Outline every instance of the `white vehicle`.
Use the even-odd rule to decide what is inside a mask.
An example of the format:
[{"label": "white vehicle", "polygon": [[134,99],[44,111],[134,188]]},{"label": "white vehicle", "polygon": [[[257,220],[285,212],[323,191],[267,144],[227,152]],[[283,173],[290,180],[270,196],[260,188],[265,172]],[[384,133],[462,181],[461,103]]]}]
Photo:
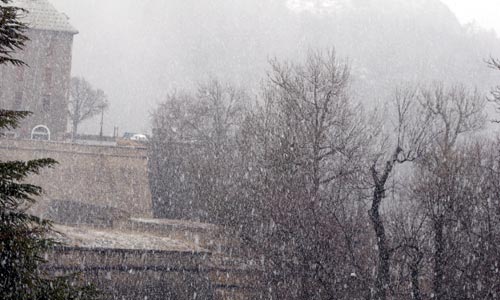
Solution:
[{"label": "white vehicle", "polygon": [[146,135],[142,134],[135,134],[129,139],[135,141],[146,142],[148,141],[148,137]]}]

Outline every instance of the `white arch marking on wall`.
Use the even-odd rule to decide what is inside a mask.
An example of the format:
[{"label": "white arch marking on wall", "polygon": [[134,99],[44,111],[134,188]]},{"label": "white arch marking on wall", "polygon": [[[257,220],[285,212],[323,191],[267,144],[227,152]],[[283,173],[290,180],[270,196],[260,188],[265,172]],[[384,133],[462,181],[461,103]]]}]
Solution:
[{"label": "white arch marking on wall", "polygon": [[[35,133],[36,134],[43,134],[47,135],[47,140],[51,141],[49,140],[51,139],[51,135],[50,131],[48,127],[44,125],[36,125],[32,130],[31,134],[31,138],[33,141]],[[38,132],[36,131],[40,129],[44,129],[45,131],[46,132],[42,132],[38,131]]]}]

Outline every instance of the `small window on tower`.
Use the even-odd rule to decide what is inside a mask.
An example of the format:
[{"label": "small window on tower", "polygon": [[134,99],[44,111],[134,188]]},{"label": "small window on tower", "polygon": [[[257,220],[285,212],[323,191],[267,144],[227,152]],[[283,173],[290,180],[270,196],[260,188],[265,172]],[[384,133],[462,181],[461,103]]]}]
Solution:
[{"label": "small window on tower", "polygon": [[42,99],[42,108],[44,112],[49,112],[50,110],[51,103],[50,102],[50,96],[48,95],[44,95]]},{"label": "small window on tower", "polygon": [[21,91],[19,91],[15,93],[14,102],[14,109],[17,110],[21,109],[21,107],[23,103],[23,92]]},{"label": "small window on tower", "polygon": [[47,87],[52,87],[52,69],[50,68],[46,68],[45,70],[44,77],[44,81]]}]

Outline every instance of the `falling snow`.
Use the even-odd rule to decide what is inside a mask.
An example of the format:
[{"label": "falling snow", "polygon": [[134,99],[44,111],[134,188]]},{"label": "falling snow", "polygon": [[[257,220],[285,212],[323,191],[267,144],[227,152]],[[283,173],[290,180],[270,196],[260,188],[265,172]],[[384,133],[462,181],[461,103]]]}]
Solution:
[{"label": "falling snow", "polygon": [[[251,0],[91,1],[69,0],[0,0],[0,299],[102,299],[372,299],[500,299],[500,160],[498,130],[500,103],[500,33],[479,22],[466,23],[463,6],[440,0]],[[492,14],[480,1],[470,5],[484,17]]]}]

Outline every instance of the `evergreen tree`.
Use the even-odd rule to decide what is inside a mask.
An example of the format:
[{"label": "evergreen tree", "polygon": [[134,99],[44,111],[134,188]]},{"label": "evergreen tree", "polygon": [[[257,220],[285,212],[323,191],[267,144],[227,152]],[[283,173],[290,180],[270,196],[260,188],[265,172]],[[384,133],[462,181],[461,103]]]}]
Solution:
[{"label": "evergreen tree", "polygon": [[28,38],[24,33],[27,27],[20,19],[23,13],[27,13],[24,9],[11,5],[10,4],[11,0],[0,0],[0,65],[2,64],[9,63],[15,65],[23,65],[24,62],[12,56],[15,52],[15,51],[23,49]]},{"label": "evergreen tree", "polygon": [[[75,279],[73,276],[53,277],[40,267],[45,263],[44,254],[58,243],[46,236],[51,230],[51,223],[30,215],[25,211],[30,203],[34,203],[34,197],[39,196],[42,191],[40,187],[22,182],[31,174],[37,174],[42,168],[53,166],[56,162],[51,159],[39,159],[37,160],[0,162],[0,293],[1,299],[25,300],[60,299],[94,299],[97,294],[92,287],[81,287],[74,284]],[[26,112],[16,112],[0,110],[0,125],[3,129],[7,126],[15,126],[15,119],[26,115]]]},{"label": "evergreen tree", "polygon": [[[97,298],[98,294],[92,286],[86,286],[78,285],[75,275],[55,277],[42,268],[45,253],[59,244],[46,235],[52,230],[50,222],[38,218],[27,213],[27,209],[43,191],[40,187],[25,182],[28,175],[38,174],[41,169],[54,166],[56,162],[51,159],[38,159],[27,161],[0,161],[0,298],[6,300],[60,300],[73,299],[84,300]],[[20,15],[25,12],[23,9],[10,5],[10,0],[0,0],[0,64],[11,64],[15,66],[24,65],[23,61],[14,57],[15,52],[22,49],[27,38],[25,34],[27,26],[19,20]],[[8,111],[0,108],[0,131],[13,129],[17,127],[19,121],[31,114],[25,111]]]}]

